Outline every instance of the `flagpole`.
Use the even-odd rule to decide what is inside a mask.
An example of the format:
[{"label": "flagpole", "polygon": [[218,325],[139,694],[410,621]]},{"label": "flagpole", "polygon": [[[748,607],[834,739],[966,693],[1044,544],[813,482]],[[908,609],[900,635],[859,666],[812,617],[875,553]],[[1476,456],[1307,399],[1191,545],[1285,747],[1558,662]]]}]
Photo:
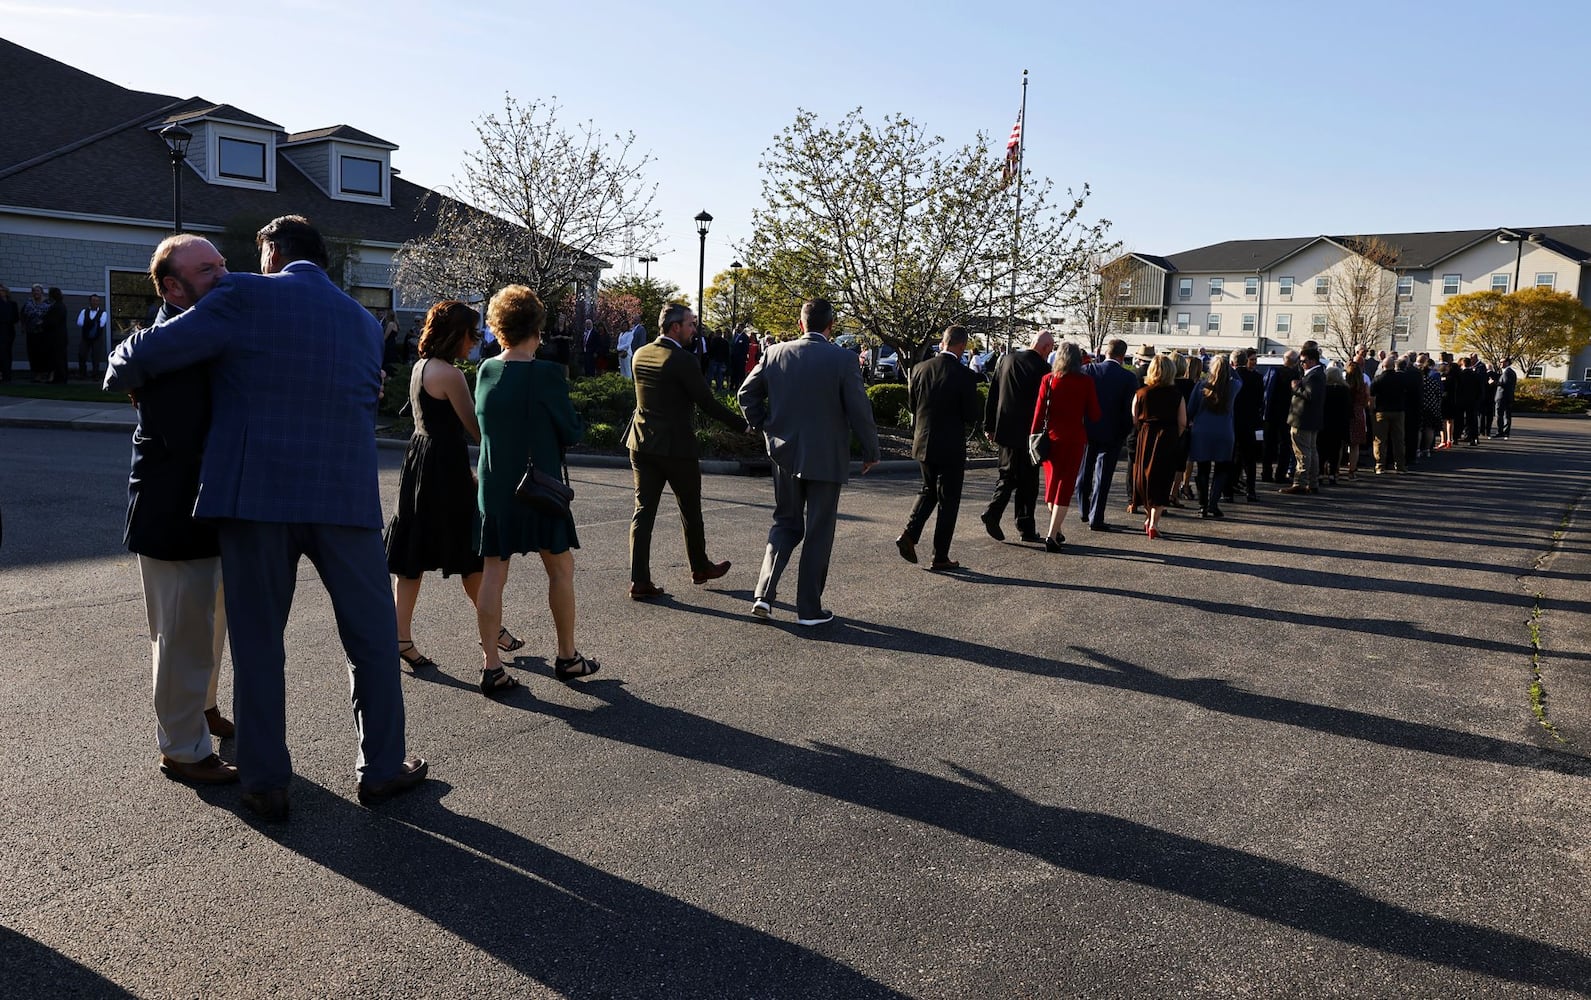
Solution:
[{"label": "flagpole", "polygon": [[1022,129],[1017,148],[1016,180],[1017,185],[1014,220],[1014,234],[1010,299],[1008,317],[1007,349],[1008,353],[1012,350],[1015,332],[1015,320],[1017,285],[1017,272],[1020,256],[1020,240],[1022,192],[1023,186],[1022,167],[1027,139],[1025,118],[1026,96],[1028,84],[1028,71],[1024,68],[1022,79],[1022,95],[1018,121]]}]

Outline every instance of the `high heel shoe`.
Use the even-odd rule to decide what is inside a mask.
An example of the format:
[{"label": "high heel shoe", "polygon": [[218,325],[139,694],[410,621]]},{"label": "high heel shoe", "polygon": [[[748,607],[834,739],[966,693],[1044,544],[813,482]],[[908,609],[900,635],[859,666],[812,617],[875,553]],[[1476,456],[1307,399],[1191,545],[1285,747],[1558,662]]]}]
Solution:
[{"label": "high heel shoe", "polygon": [[1151,539],[1157,539],[1161,538],[1161,534],[1157,528],[1151,526],[1146,529],[1147,537]]},{"label": "high heel shoe", "polygon": [[1050,553],[1058,553],[1062,551],[1065,540],[1064,534],[1058,533],[1054,536],[1046,537],[1044,541],[1046,551]]}]

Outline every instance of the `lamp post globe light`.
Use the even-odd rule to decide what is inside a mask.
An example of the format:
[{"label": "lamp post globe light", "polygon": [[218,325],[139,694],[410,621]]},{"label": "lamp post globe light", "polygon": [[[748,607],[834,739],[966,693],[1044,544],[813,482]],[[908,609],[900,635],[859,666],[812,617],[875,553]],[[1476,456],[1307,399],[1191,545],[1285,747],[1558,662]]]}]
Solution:
[{"label": "lamp post globe light", "polygon": [[693,218],[696,223],[700,241],[699,274],[697,308],[697,313],[699,320],[704,314],[703,302],[705,269],[705,241],[713,217],[704,209]]},{"label": "lamp post globe light", "polygon": [[737,259],[729,265],[732,277],[732,307],[730,328],[732,333],[738,326],[738,272],[743,266]]},{"label": "lamp post globe light", "polygon": [[1538,246],[1542,240],[1541,235],[1536,233],[1528,234],[1506,230],[1498,233],[1496,240],[1501,244],[1515,243],[1516,247],[1516,262],[1513,283],[1509,291],[1514,292],[1519,291],[1519,285],[1523,247],[1526,242]]},{"label": "lamp post globe light", "polygon": [[181,206],[181,166],[186,157],[188,148],[193,136],[191,131],[179,124],[174,123],[164,128],[159,134],[166,143],[171,157],[173,182],[173,233],[180,233],[182,229]]}]

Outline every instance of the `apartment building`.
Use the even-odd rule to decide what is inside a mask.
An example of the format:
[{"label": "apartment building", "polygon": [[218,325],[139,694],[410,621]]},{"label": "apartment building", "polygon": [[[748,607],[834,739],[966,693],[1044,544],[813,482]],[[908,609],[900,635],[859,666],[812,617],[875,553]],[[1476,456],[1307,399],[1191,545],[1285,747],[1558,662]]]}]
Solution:
[{"label": "apartment building", "polygon": [[[1116,262],[1122,276],[1113,295],[1119,315],[1116,331],[1131,342],[1152,344],[1159,348],[1202,348],[1213,352],[1253,346],[1265,353],[1281,353],[1311,338],[1325,342],[1328,320],[1346,277],[1365,268],[1367,247],[1384,246],[1391,256],[1374,267],[1388,329],[1382,349],[1439,351],[1436,310],[1452,296],[1489,289],[1506,292],[1532,285],[1570,292],[1591,306],[1591,226],[1556,226],[1229,241],[1164,257],[1132,252]],[[1591,378],[1590,348],[1560,366],[1532,375]]]}]

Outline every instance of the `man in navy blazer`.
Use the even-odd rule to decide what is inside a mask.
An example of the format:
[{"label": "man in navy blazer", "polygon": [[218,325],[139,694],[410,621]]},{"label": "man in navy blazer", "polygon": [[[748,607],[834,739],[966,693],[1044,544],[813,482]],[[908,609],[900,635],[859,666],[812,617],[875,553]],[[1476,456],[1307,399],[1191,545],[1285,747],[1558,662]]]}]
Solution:
[{"label": "man in navy blazer", "polygon": [[1077,499],[1080,515],[1094,532],[1111,530],[1105,519],[1110,488],[1122,449],[1132,427],[1131,405],[1138,386],[1137,376],[1123,365],[1128,346],[1123,339],[1111,339],[1107,345],[1107,358],[1084,366],[1081,371],[1093,378],[1101,412],[1100,421],[1086,421],[1087,442],[1078,482]]},{"label": "man in navy blazer", "polygon": [[[237,768],[214,753],[211,737],[228,738],[236,732],[217,706],[217,682],[226,642],[220,549],[213,525],[193,519],[205,436],[210,423],[211,402],[208,367],[200,364],[149,380],[139,389],[124,543],[137,557],[151,643],[153,696],[161,771],[173,779],[200,784],[222,784],[238,781]],[[194,305],[227,273],[224,260],[210,241],[185,233],[162,240],[151,257],[149,275],[162,300],[155,322],[164,324]]]},{"label": "man in navy blazer", "polygon": [[428,770],[425,760],[405,756],[404,711],[395,649],[396,624],[381,536],[382,516],[373,428],[381,382],[382,334],[377,320],[327,278],[327,252],[320,234],[301,216],[285,216],[268,223],[257,235],[263,275],[227,275],[195,308],[165,324],[136,334],[120,344],[110,362],[105,388],[134,391],[153,377],[206,361],[210,364],[213,408],[194,516],[215,521],[220,544],[235,682],[236,757],[246,805],[266,820],[285,819],[291,763],[286,741],[284,636],[300,558],[307,554],[328,590],[351,673],[353,707],[359,739],[359,800],[368,806],[418,785]]}]

